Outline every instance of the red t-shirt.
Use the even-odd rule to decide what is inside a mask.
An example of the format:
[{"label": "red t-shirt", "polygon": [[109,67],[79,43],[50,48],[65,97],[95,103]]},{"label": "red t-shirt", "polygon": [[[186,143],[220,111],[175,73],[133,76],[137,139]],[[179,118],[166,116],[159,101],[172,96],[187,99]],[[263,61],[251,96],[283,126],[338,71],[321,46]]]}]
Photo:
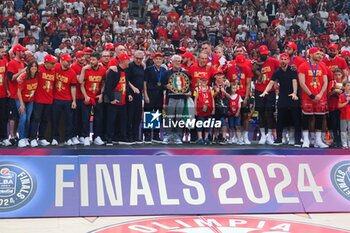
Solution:
[{"label": "red t-shirt", "polygon": [[328,83],[328,88],[327,92],[328,96],[328,107],[329,111],[336,111],[338,109],[339,95],[335,94],[331,95],[330,94],[333,90],[331,89],[338,88],[342,87],[342,83],[338,83],[334,80],[333,80]]},{"label": "red t-shirt", "polygon": [[237,65],[235,61],[231,61],[228,66],[227,73],[227,78],[228,78],[230,82],[234,82],[238,84],[237,94],[243,98],[245,98],[246,93],[247,81],[248,78],[252,78],[253,76],[253,74],[250,68],[245,64],[242,66],[241,67]]},{"label": "red t-shirt", "polygon": [[305,59],[299,56],[293,56],[290,60],[289,66],[290,65],[295,65],[297,68],[306,61]]},{"label": "red t-shirt", "polygon": [[212,112],[214,107],[213,96],[213,92],[210,87],[207,86],[206,90],[204,91],[202,87],[196,87],[194,92],[194,96],[198,96],[197,100],[197,104],[196,108],[197,116],[204,117],[212,115]]},{"label": "red t-shirt", "polygon": [[72,100],[71,89],[71,85],[76,85],[77,81],[76,73],[75,73],[73,69],[69,68],[68,70],[63,70],[60,64],[58,63],[55,67],[55,80],[54,99],[57,100]]},{"label": "red t-shirt", "polygon": [[[337,56],[334,59],[324,58],[323,61],[328,68],[332,71],[333,71],[337,68],[341,69],[342,70],[347,70],[348,68],[347,64],[344,58]],[[331,80],[335,79],[333,77],[333,72],[330,72],[329,75],[329,79]]]},{"label": "red t-shirt", "polygon": [[[274,58],[270,57],[268,57],[266,61],[264,63],[262,67],[260,72],[261,74],[261,76],[255,85],[255,89],[258,91],[263,92],[267,86],[272,77],[273,73],[280,67],[280,64],[278,60]],[[272,89],[271,89],[272,91],[274,90]]]},{"label": "red t-shirt", "polygon": [[120,80],[116,87],[114,89],[115,92],[120,92],[122,93],[121,102],[120,102],[115,105],[125,105],[126,103],[126,95],[127,89],[126,76],[125,71],[121,71],[120,74]]},{"label": "red t-shirt", "polygon": [[[345,105],[343,108],[340,108],[340,119],[343,120],[350,120],[350,104]],[[346,95],[346,93],[342,94],[341,94],[339,98],[339,103],[343,103],[346,102],[346,97],[350,97],[350,95]]]},{"label": "red t-shirt", "polygon": [[[194,63],[189,69],[189,74],[191,79],[192,85],[192,92],[198,85],[198,78],[202,75],[204,74],[208,75],[208,76],[210,79],[213,73],[213,69],[212,67],[208,68],[207,66],[201,67],[197,64],[199,63]],[[209,85],[210,85],[209,81],[208,84]]]},{"label": "red t-shirt", "polygon": [[98,70],[96,70],[90,69],[85,71],[85,74],[84,79],[85,83],[84,88],[85,86],[86,93],[90,98],[94,98],[98,95],[101,94],[101,86],[102,82],[105,78],[106,70],[104,67],[99,67]]},{"label": "red t-shirt", "polygon": [[[20,77],[21,80],[22,78],[22,82],[17,84],[19,85],[17,87],[18,89],[22,89],[21,93],[23,102],[27,102],[25,103],[31,102],[34,100],[34,96],[38,85],[38,79],[36,78],[31,79],[27,80],[26,77],[26,73],[23,73]],[[15,99],[18,99],[18,95],[17,98]]]},{"label": "red t-shirt", "polygon": [[[315,96],[319,94],[322,88],[323,84],[323,76],[328,74],[325,66],[319,63],[316,65],[312,65],[312,70],[309,62],[304,62],[298,69],[298,73],[301,73],[305,75],[305,83],[311,92]],[[302,99],[307,99],[309,98],[307,94],[303,91],[302,92]],[[326,96],[326,92],[325,92],[321,99],[325,100]],[[317,73],[316,74],[316,78],[314,80],[314,76],[313,72]]]},{"label": "red t-shirt", "polygon": [[[71,68],[75,71],[76,75],[80,75],[82,70],[83,66],[79,65],[79,64],[80,63],[76,62],[72,64]],[[76,95],[76,99],[84,99],[84,97],[79,86],[77,86]]]},{"label": "red t-shirt", "polygon": [[[16,75],[20,70],[24,68],[24,62],[22,61],[18,61],[14,59],[8,63],[8,67],[7,71],[13,73],[13,75]],[[9,79],[8,82],[8,87],[10,91],[10,98],[18,99],[17,98],[17,84],[18,84],[16,80],[12,79],[11,82]]]},{"label": "red t-shirt", "polygon": [[53,102],[53,90],[55,79],[55,69],[49,70],[47,70],[43,64],[39,66],[39,68],[38,87],[35,93],[34,101],[37,103],[46,104],[52,104]]},{"label": "red t-shirt", "polygon": [[5,59],[1,59],[3,60],[0,60],[0,98],[4,98],[7,97],[6,84],[5,86],[6,78],[6,73],[7,61]]}]

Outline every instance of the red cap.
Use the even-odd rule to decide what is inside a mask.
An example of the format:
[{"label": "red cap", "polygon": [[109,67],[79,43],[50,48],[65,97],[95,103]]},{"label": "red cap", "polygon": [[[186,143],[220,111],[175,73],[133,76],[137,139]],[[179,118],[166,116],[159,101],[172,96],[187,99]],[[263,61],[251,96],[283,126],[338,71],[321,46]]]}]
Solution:
[{"label": "red cap", "polygon": [[75,54],[76,57],[79,57],[84,56],[84,52],[82,51],[77,51]]},{"label": "red cap", "polygon": [[130,58],[130,56],[128,54],[124,53],[118,56],[119,61],[123,61],[131,59]]},{"label": "red cap", "polygon": [[190,52],[186,52],[180,56],[184,57],[182,58],[188,58],[194,60],[194,57],[192,53]]},{"label": "red cap", "polygon": [[245,63],[245,59],[244,55],[240,55],[236,56],[236,59],[235,60],[237,64],[241,64]]},{"label": "red cap", "polygon": [[214,71],[214,75],[223,74],[224,74],[224,71],[221,69],[216,69],[218,70]]},{"label": "red cap", "polygon": [[350,56],[350,51],[346,50],[345,50],[341,52],[341,56],[344,57]]},{"label": "red cap", "polygon": [[73,60],[71,56],[70,55],[66,53],[67,54],[63,54],[61,57],[61,61],[72,61]]},{"label": "red cap", "polygon": [[159,52],[158,52],[153,55],[153,59],[157,57],[163,57],[163,54]]},{"label": "red cap", "polygon": [[92,53],[93,51],[93,49],[89,47],[85,47],[87,48],[84,48],[83,52],[88,53]]},{"label": "red cap", "polygon": [[280,58],[288,58],[289,59],[290,58],[288,54],[286,53],[282,53],[281,55],[280,53]]},{"label": "red cap", "polygon": [[209,77],[207,73],[200,73],[199,77],[197,78],[202,79],[210,80],[209,79]]},{"label": "red cap", "polygon": [[294,42],[289,42],[286,46],[286,47],[291,48],[295,51],[297,51],[298,47],[297,46]]},{"label": "red cap", "polygon": [[263,45],[259,47],[259,53],[262,55],[267,55],[269,52],[268,47],[265,45]]},{"label": "red cap", "polygon": [[328,49],[333,49],[338,50],[339,48],[337,44],[329,44],[328,47]]},{"label": "red cap", "polygon": [[17,44],[13,49],[13,53],[15,53],[19,51],[27,51],[28,49],[27,48],[22,46],[21,44]]},{"label": "red cap", "polygon": [[114,48],[115,48],[113,44],[109,43],[105,45],[105,50],[114,50]]},{"label": "red cap", "polygon": [[44,58],[44,62],[47,63],[45,62],[52,63],[56,63],[57,61],[56,57],[53,56],[49,54],[50,55],[46,55]]},{"label": "red cap", "polygon": [[317,47],[313,47],[309,49],[308,54],[311,55],[320,51]]}]

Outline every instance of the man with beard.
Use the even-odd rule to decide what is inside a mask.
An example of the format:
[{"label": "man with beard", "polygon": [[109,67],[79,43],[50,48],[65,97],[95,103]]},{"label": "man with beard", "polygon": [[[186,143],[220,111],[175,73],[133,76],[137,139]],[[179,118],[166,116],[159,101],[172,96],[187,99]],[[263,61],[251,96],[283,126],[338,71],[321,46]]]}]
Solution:
[{"label": "man with beard", "polygon": [[334,80],[333,73],[333,72],[336,68],[341,69],[343,73],[343,78],[348,77],[348,67],[345,59],[339,56],[338,55],[339,52],[338,45],[334,44],[329,44],[328,47],[328,54],[329,58],[325,57],[323,60],[323,61],[328,68],[332,71],[328,78],[330,79],[328,81]]},{"label": "man with beard", "polygon": [[85,47],[83,50],[85,62],[85,64],[89,64],[90,60],[90,57],[93,52],[93,49],[89,47]]},{"label": "man with beard", "polygon": [[[57,60],[54,56],[50,55],[46,55],[44,58],[44,64],[39,65],[38,71],[39,69],[38,86],[35,93],[33,111],[31,121],[29,134],[31,142],[30,141],[31,147],[37,147],[38,145],[43,146],[47,146],[51,144],[46,140],[45,135],[46,130],[48,125],[51,120],[52,114],[53,92],[54,83],[55,79],[55,71],[54,67]],[[37,136],[40,139],[37,142]]]},{"label": "man with beard", "polygon": [[[259,124],[261,137],[259,143],[260,144],[264,144],[266,143],[270,145],[274,144],[273,134],[273,130],[275,123],[274,113],[275,109],[276,98],[275,89],[272,87],[268,94],[263,97],[261,97],[262,92],[263,93],[272,77],[273,73],[280,67],[279,61],[269,56],[268,57],[269,51],[267,46],[263,45],[259,47],[260,60],[257,64],[256,68],[252,70],[257,78],[255,81],[255,108],[259,114]],[[266,135],[265,127],[268,129],[268,134]]]},{"label": "man with beard", "polygon": [[100,66],[99,62],[100,56],[97,52],[93,52],[90,56],[90,62],[88,65],[84,66],[81,73],[78,77],[78,81],[80,84],[80,88],[82,93],[84,97],[84,102],[82,106],[82,137],[84,137],[84,146],[90,146],[90,119],[92,108],[94,113],[94,120],[93,124],[94,142],[95,145],[103,145],[104,143],[101,138],[103,133],[104,126],[103,115],[103,98],[102,94],[104,90],[104,84],[106,69],[102,66]]},{"label": "man with beard", "polygon": [[301,146],[301,118],[300,120],[301,114],[299,106],[300,104],[299,99],[297,94],[298,88],[297,76],[297,72],[292,70],[290,63],[290,59],[289,54],[283,52],[280,56],[281,67],[274,73],[268,85],[264,91],[261,95],[261,97],[268,95],[268,93],[277,81],[279,84],[279,96],[277,105],[278,109],[277,124],[277,137],[274,143],[276,145],[282,144],[282,137],[283,127],[289,126],[289,122],[286,122],[290,115],[292,116],[293,124],[295,128],[295,146]]},{"label": "man with beard", "polygon": [[[15,58],[8,63],[7,72],[7,79],[8,87],[10,94],[10,98],[8,104],[9,119],[10,137],[11,138],[9,141],[13,146],[16,145],[16,138],[17,126],[19,117],[18,112],[15,101],[17,97],[17,79],[21,74],[25,72],[26,69],[24,67],[25,65],[23,59],[25,58],[25,54],[26,48],[19,44],[13,47],[13,53],[15,54]],[[29,140],[27,144],[29,145]]]},{"label": "man with beard", "polygon": [[[318,48],[314,47],[309,49],[309,62],[305,62],[299,67],[298,72],[299,83],[302,90],[302,109],[303,117],[302,121],[303,135],[303,147],[307,149],[310,145],[309,134],[309,126],[311,129],[315,128],[316,132],[316,138],[315,147],[322,148],[327,148],[329,145],[324,144],[322,140],[321,133],[323,122],[323,117],[328,111],[326,92],[328,83],[326,67],[321,63],[322,53]],[[314,125],[309,125],[309,117],[314,117],[316,121],[311,121]]]},{"label": "man with beard", "polygon": [[5,53],[5,48],[2,46],[0,46],[0,144],[7,146],[11,145],[8,139],[7,129],[8,117],[7,107],[8,101],[7,99],[8,95],[7,74],[6,76],[7,63],[8,63],[6,58],[5,57],[6,51]]},{"label": "man with beard", "polygon": [[[167,82],[165,75],[166,75],[166,69],[162,66],[164,58],[162,53],[155,53],[153,56],[153,63],[155,64],[145,69],[144,85],[144,112],[157,112],[162,113],[163,109],[164,92],[165,86]],[[162,141],[160,138],[160,129],[153,129],[153,138],[151,138],[151,129],[144,129],[145,143],[150,143],[154,142],[157,143],[161,143]]]},{"label": "man with beard", "polygon": [[72,139],[73,135],[72,129],[73,119],[73,113],[72,109],[76,109],[76,89],[77,77],[75,72],[71,67],[72,57],[68,54],[63,54],[60,59],[60,63],[56,64],[55,69],[55,82],[54,93],[52,126],[53,138],[51,145],[58,145],[59,139],[59,123],[62,112],[64,112],[64,135],[65,145],[69,146],[73,145]]},{"label": "man with beard", "polygon": [[194,63],[195,59],[195,58],[191,52],[186,52],[180,56],[182,56],[182,68],[187,71],[189,71],[189,70]]}]

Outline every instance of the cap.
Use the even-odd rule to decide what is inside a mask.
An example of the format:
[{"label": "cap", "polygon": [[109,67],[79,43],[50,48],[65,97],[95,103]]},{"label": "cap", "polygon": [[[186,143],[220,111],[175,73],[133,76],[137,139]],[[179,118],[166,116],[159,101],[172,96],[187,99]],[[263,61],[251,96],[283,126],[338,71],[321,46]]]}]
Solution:
[{"label": "cap", "polygon": [[184,57],[182,58],[188,58],[194,60],[194,57],[192,53],[190,52],[186,52],[180,56]]},{"label": "cap", "polygon": [[119,61],[123,61],[128,60],[130,59],[129,55],[125,53],[122,54],[118,56]]},{"label": "cap", "polygon": [[259,47],[259,53],[262,55],[267,55],[269,52],[268,47],[265,45],[263,45]]},{"label": "cap", "polygon": [[200,79],[204,79],[209,80],[209,77],[207,73],[200,73],[198,78]]},{"label": "cap", "polygon": [[218,70],[214,71],[214,75],[223,74],[224,74],[224,71],[221,69],[216,69]]},{"label": "cap", "polygon": [[281,55],[280,53],[280,58],[288,58],[289,60],[289,55],[286,53],[282,53]]},{"label": "cap", "polygon": [[313,47],[309,49],[308,54],[311,55],[320,51],[317,47]]},{"label": "cap", "polygon": [[76,57],[79,57],[84,56],[84,52],[82,51],[77,51],[75,54]]},{"label": "cap", "polygon": [[68,54],[66,53],[61,56],[61,61],[72,61],[73,60],[71,56]]},{"label": "cap", "polygon": [[341,56],[344,57],[350,56],[350,51],[346,50],[345,50],[341,52]]},{"label": "cap", "polygon": [[44,58],[44,62],[47,63],[45,62],[52,63],[56,63],[57,61],[56,57],[53,56],[49,54],[50,55],[46,55]]},{"label": "cap", "polygon": [[287,43],[286,47],[291,48],[295,51],[298,49],[296,44],[293,42],[288,42],[288,45]]},{"label": "cap", "polygon": [[159,52],[158,52],[153,55],[153,59],[157,57],[163,57],[163,54]]},{"label": "cap", "polygon": [[337,44],[329,44],[328,47],[328,49],[333,49],[338,50],[339,48]]},{"label": "cap", "polygon": [[87,47],[83,49],[83,52],[88,53],[92,53],[93,51],[93,49],[89,47]]},{"label": "cap", "polygon": [[17,44],[13,49],[13,53],[15,53],[19,51],[27,51],[28,49],[27,48],[22,46],[21,44]]},{"label": "cap", "polygon": [[114,50],[114,45],[110,43],[109,43],[105,45],[105,50]]},{"label": "cap", "polygon": [[245,59],[244,55],[237,55],[235,60],[237,64],[241,64],[245,63]]}]

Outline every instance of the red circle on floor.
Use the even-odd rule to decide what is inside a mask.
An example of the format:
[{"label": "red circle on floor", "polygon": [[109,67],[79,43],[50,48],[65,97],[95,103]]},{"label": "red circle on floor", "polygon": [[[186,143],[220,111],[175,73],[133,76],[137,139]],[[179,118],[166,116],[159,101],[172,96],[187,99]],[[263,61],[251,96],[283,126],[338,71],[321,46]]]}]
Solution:
[{"label": "red circle on floor", "polygon": [[95,233],[317,233],[340,233],[349,232],[349,231],[334,229],[328,227],[315,225],[307,223],[259,218],[236,217],[224,216],[216,217],[218,216],[196,216],[192,217],[176,217],[166,218],[150,219],[125,223],[106,227],[92,232]]}]

